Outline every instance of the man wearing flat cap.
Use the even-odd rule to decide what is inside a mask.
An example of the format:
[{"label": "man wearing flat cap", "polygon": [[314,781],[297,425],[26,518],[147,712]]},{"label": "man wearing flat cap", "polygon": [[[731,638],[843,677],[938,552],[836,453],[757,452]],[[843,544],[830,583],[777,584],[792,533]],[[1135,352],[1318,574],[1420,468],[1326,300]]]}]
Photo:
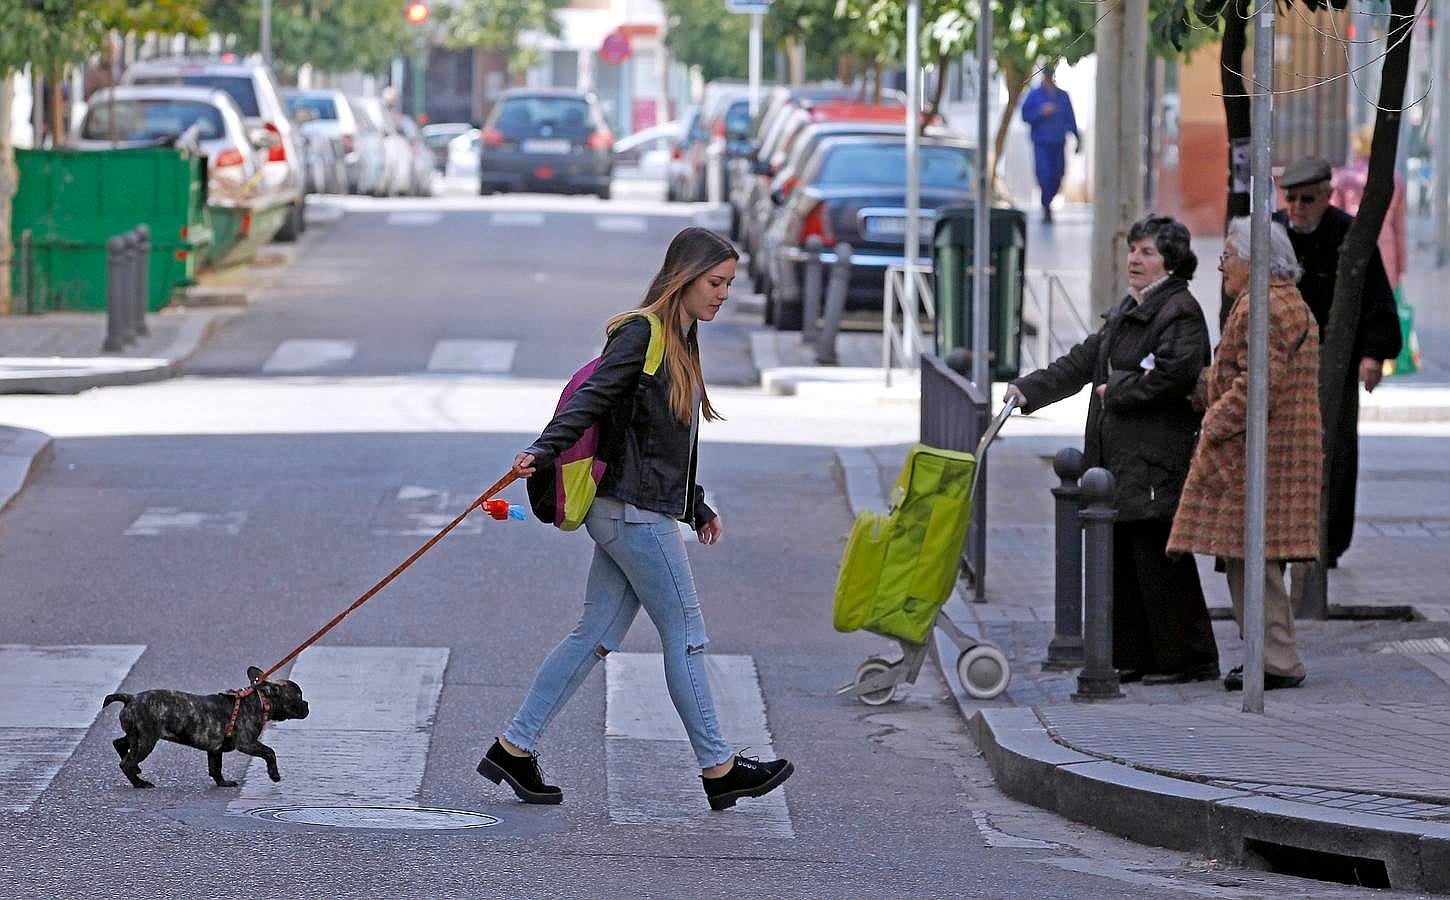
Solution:
[{"label": "man wearing flat cap", "polygon": [[[1402,339],[1393,293],[1379,252],[1374,249],[1366,272],[1352,357],[1355,361],[1344,374],[1344,395],[1340,422],[1332,440],[1333,453],[1327,475],[1330,489],[1328,563],[1333,568],[1352,540],[1357,479],[1359,383],[1371,392],[1379,382],[1384,361],[1399,356]],[[1334,295],[1340,249],[1354,218],[1331,203],[1331,164],[1323,159],[1301,159],[1287,166],[1278,181],[1284,207],[1274,213],[1273,219],[1285,225],[1304,274],[1297,285],[1319,326],[1321,343],[1326,335]]]}]

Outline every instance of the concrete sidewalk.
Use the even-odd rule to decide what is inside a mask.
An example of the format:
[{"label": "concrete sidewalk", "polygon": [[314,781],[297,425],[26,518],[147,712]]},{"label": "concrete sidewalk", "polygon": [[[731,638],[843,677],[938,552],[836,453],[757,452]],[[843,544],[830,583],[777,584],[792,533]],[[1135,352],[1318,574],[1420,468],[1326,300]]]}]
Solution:
[{"label": "concrete sidewalk", "polygon": [[[969,699],[956,679],[956,648],[943,638],[935,640],[936,655],[974,736],[1004,791],[1026,801],[1133,839],[1303,875],[1404,889],[1450,892],[1450,598],[1441,587],[1450,581],[1450,480],[1443,475],[1444,438],[1366,437],[1362,451],[1360,516],[1354,545],[1331,576],[1331,599],[1361,616],[1412,607],[1415,620],[1372,618],[1299,623],[1299,645],[1311,673],[1302,688],[1268,693],[1265,716],[1241,713],[1241,695],[1226,693],[1218,681],[1163,687],[1126,686],[1121,700],[1091,705],[1073,704],[1076,672],[1043,671],[1053,616],[1051,454],[1076,439],[1025,434],[1035,424],[1028,418],[1011,420],[989,454],[987,604],[965,603],[960,592],[945,607],[955,621],[1002,648],[1012,662],[1012,683],[1002,698],[986,702]],[[908,447],[894,446],[838,454],[852,507],[882,509]],[[1241,661],[1244,647],[1228,614],[1225,579],[1200,560],[1205,591],[1218,613],[1215,629],[1224,672]]]}]

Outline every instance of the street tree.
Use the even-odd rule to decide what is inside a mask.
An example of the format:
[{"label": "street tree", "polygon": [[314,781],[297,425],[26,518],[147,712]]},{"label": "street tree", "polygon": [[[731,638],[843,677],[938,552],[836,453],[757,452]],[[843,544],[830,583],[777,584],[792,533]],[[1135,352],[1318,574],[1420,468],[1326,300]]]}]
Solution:
[{"label": "street tree", "polygon": [[521,46],[520,37],[529,31],[557,37],[562,33],[556,13],[567,5],[567,0],[455,0],[455,2],[435,9],[444,37],[445,46],[455,49],[478,48],[508,55],[510,72],[523,72],[536,61],[536,53],[530,48]]},{"label": "street tree", "polygon": [[731,12],[726,9],[722,0],[664,0],[667,28],[664,41],[667,47],[677,60],[689,67],[697,67],[705,81],[721,78],[742,78],[747,75],[750,16]]},{"label": "street tree", "polygon": [[[402,4],[393,0],[273,0],[271,38],[273,66],[280,72],[290,74],[306,63],[321,72],[359,71],[374,73],[383,71],[406,45],[408,24],[402,14]],[[233,0],[206,0],[205,11],[214,33],[232,36],[236,50],[250,54],[259,50],[260,3],[237,3]]]}]

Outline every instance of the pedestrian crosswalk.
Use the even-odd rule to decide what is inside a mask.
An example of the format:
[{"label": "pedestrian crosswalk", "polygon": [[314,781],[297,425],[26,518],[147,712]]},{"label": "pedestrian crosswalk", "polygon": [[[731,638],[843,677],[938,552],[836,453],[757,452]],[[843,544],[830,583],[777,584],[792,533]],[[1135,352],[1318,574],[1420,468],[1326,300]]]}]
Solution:
[{"label": "pedestrian crosswalk", "polygon": [[[308,718],[270,724],[263,740],[275,750],[283,781],[271,782],[262,761],[233,753],[224,757],[224,774],[242,785],[219,796],[197,787],[197,801],[215,800],[228,815],[243,816],[264,809],[306,806],[426,807],[422,797],[429,764],[439,765],[432,740],[450,655],[449,647],[311,646],[283,673],[302,686],[311,710]],[[610,823],[617,826],[647,826],[724,837],[795,837],[784,787],[718,816],[707,809],[691,749],[666,691],[661,654],[616,652],[607,656],[603,741]],[[119,690],[146,649],[142,644],[38,646],[0,644],[0,691],[7,699],[0,707],[0,812],[25,813],[49,790],[93,726],[101,729],[107,741],[118,734],[115,708],[101,709],[103,696]],[[766,759],[774,756],[765,703],[752,656],[710,654],[705,658],[723,733],[732,747]],[[506,793],[482,802],[472,793],[450,805],[460,808],[513,801]],[[204,756],[194,759],[197,786],[211,784],[204,776]],[[108,746],[103,765],[119,780]],[[478,734],[479,751],[487,741]]]},{"label": "pedestrian crosswalk", "polygon": [[[435,342],[429,352],[419,356],[419,370],[439,374],[478,374],[501,375],[509,373],[513,370],[518,341],[502,339],[443,339]],[[275,375],[324,374],[344,371],[354,361],[360,351],[360,342],[356,340],[314,339],[288,339],[280,342],[262,364],[262,372]]]}]

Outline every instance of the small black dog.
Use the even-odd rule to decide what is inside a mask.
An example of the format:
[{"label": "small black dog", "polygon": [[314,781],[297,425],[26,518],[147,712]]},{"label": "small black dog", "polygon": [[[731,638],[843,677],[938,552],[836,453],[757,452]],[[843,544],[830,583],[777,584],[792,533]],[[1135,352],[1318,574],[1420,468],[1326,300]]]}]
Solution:
[{"label": "small black dog", "polygon": [[[150,788],[154,785],[140,777],[140,763],[152,752],[158,740],[164,739],[208,752],[209,773],[219,787],[236,787],[237,782],[224,779],[221,769],[222,753],[233,750],[264,759],[271,781],[281,781],[274,751],[258,740],[266,722],[306,718],[310,711],[299,686],[291,681],[256,683],[263,670],[252,666],[246,671],[251,686],[238,703],[236,692],[201,695],[169,690],[149,690],[136,695],[121,693],[107,695],[102,706],[118,701],[125,704],[118,721],[126,734],[112,742],[121,759],[120,768],[135,788]],[[234,727],[228,733],[234,710],[236,714]]]}]

